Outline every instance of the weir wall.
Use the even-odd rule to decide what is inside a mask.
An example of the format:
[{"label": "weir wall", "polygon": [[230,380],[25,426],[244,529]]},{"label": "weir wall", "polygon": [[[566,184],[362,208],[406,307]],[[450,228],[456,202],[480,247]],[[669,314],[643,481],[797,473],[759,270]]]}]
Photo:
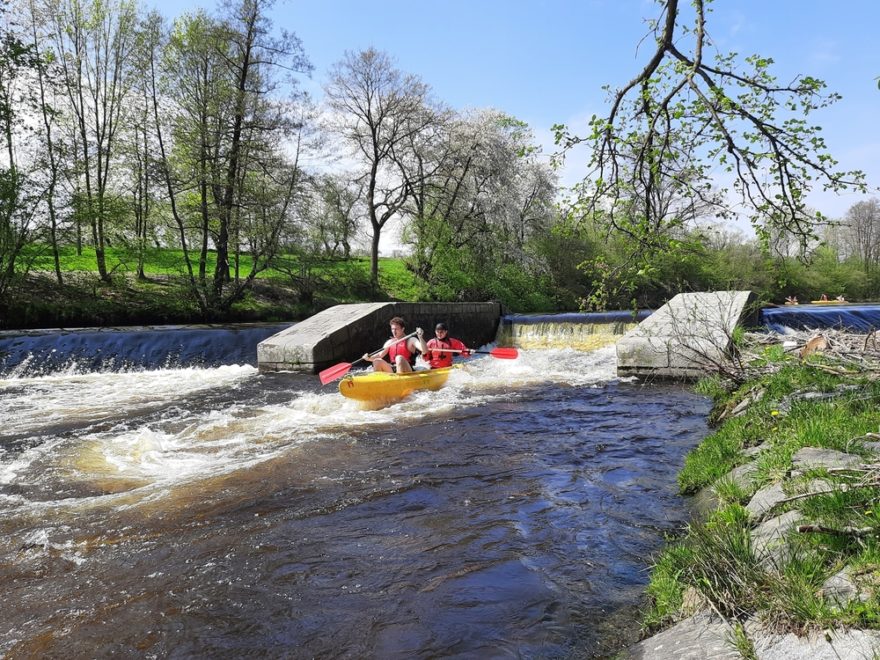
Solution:
[{"label": "weir wall", "polygon": [[449,335],[474,348],[494,340],[501,314],[501,304],[489,302],[479,303],[379,302],[338,305],[323,311],[259,343],[257,347],[257,360],[260,371],[303,371],[315,373],[336,363],[358,359],[365,353],[377,351],[390,336],[389,320],[397,315],[406,321],[407,334],[419,327],[424,328],[427,339],[432,337],[435,324],[442,321],[449,326]]}]

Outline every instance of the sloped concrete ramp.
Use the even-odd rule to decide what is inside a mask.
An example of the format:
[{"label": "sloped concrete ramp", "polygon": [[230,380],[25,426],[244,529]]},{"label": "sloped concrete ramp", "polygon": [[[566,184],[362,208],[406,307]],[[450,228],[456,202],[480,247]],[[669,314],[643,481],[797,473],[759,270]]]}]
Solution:
[{"label": "sloped concrete ramp", "polygon": [[500,303],[394,303],[381,302],[338,305],[323,311],[259,343],[257,347],[257,360],[260,371],[303,371],[315,373],[336,363],[355,360],[367,352],[378,350],[390,336],[389,320],[398,315],[407,321],[407,332],[413,332],[419,326],[425,330],[427,338],[433,337],[433,329],[436,323],[442,321],[449,324],[450,335],[460,339],[469,346],[479,346],[494,340],[501,314]]},{"label": "sloped concrete ramp", "polygon": [[691,379],[701,377],[725,360],[732,346],[733,333],[736,326],[751,321],[757,312],[754,293],[747,291],[720,291],[679,294],[619,340],[617,346],[617,375],[626,376]]}]

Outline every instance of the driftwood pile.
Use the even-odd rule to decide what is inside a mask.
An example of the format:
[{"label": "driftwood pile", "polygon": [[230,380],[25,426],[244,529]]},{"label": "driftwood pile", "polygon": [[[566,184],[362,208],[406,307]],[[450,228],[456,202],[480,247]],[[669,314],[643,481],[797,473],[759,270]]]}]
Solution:
[{"label": "driftwood pile", "polygon": [[[864,334],[857,334],[830,329],[820,331],[798,331],[785,334],[758,332],[746,333],[737,350],[729,355],[723,364],[719,363],[714,364],[716,373],[732,384],[741,384],[778,371],[784,366],[782,362],[765,359],[764,352],[768,347],[781,345],[784,351],[804,360],[813,355],[822,355],[822,360],[810,360],[813,368],[843,377],[852,376],[864,380],[880,380],[880,331]],[[750,406],[764,397],[764,387],[757,386],[752,388],[737,402],[715,412],[714,423],[719,423],[730,417],[736,417],[745,413]],[[779,404],[780,412],[786,412],[794,399],[832,399],[846,394],[862,386],[855,384],[841,384],[832,392],[798,392]]]},{"label": "driftwood pile", "polygon": [[744,345],[736,359],[737,366],[745,372],[741,375],[749,378],[777,370],[781,365],[766,364],[760,359],[762,351],[769,345],[777,345],[781,343],[785,351],[804,359],[814,354],[822,354],[826,359],[821,363],[813,363],[815,368],[842,376],[853,376],[858,375],[872,380],[880,377],[880,330],[864,334],[859,334],[831,329],[824,329],[820,332],[814,331],[795,331],[784,335],[761,333],[746,333]]}]

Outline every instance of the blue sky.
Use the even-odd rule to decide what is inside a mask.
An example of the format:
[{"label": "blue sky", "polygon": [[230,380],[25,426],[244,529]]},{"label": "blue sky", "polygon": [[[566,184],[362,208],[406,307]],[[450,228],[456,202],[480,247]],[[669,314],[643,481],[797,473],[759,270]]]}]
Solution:
[{"label": "blue sky", "polygon": [[[558,122],[581,127],[591,114],[605,112],[603,85],[622,85],[638,71],[650,50],[650,44],[638,45],[647,30],[645,19],[658,16],[658,4],[652,0],[437,0],[430,2],[391,0],[289,0],[279,2],[272,13],[275,26],[296,32],[316,70],[304,85],[318,99],[329,68],[346,50],[357,51],[371,46],[390,54],[400,69],[418,75],[432,87],[437,98],[457,109],[495,107],[529,123],[547,151],[552,149],[549,127]],[[823,126],[827,143],[842,167],[864,169],[872,186],[880,185],[880,138],[878,126],[880,59],[874,41],[880,20],[880,3],[876,0],[841,0],[837,3],[802,0],[715,0],[707,29],[720,50],[772,57],[776,63],[773,70],[783,83],[801,73],[824,79],[830,89],[844,96],[838,104],[813,116],[813,122]],[[867,197],[855,194],[840,198],[818,192],[809,198],[817,209],[833,217],[842,216],[850,205]],[[186,0],[145,0],[171,18],[196,5],[213,11],[215,2]],[[572,183],[584,169],[571,160],[562,180]]]}]

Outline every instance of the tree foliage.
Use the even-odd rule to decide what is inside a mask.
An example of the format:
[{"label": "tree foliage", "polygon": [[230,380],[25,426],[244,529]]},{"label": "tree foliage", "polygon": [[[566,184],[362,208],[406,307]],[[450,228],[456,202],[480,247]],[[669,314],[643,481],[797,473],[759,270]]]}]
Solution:
[{"label": "tree foliage", "polygon": [[[413,271],[422,281],[429,296],[482,297],[513,299],[516,293],[510,279],[515,271],[527,278],[549,272],[537,248],[539,237],[547,235],[557,218],[555,203],[556,181],[549,167],[538,160],[533,135],[526,124],[498,111],[485,110],[461,115],[453,114],[438,129],[429,148],[413,149],[414,162],[410,169],[418,174],[409,178],[410,194],[405,210],[406,226],[403,237],[413,252],[409,262]],[[475,286],[474,280],[484,279],[489,265],[494,277],[508,282],[501,296],[489,282]],[[466,278],[459,277],[467,272],[469,264],[475,268]],[[455,254],[474,257],[456,259]]]},{"label": "tree foliage", "polygon": [[41,194],[35,169],[22,162],[23,152],[27,151],[27,136],[31,132],[25,120],[28,113],[37,111],[39,102],[29,92],[29,85],[40,65],[39,55],[34,47],[21,38],[10,21],[5,1],[0,0],[0,305],[15,276],[16,263],[24,247],[31,238],[33,219],[39,205]]},{"label": "tree foliage", "polygon": [[[244,294],[258,274],[268,268],[279,249],[286,227],[292,224],[303,179],[301,163],[303,116],[297,109],[299,102],[295,74],[311,70],[299,40],[290,33],[274,34],[267,12],[272,3],[265,0],[242,0],[226,7],[226,14],[216,19],[202,12],[182,17],[174,26],[161,61],[154,60],[152,100],[163,176],[174,224],[184,255],[191,290],[206,315],[224,311]],[[240,253],[249,254],[247,273],[240,272]],[[214,273],[208,273],[208,251],[213,251]]]},{"label": "tree foliage", "polygon": [[[629,83],[611,91],[608,114],[593,119],[586,137],[556,127],[563,158],[576,143],[592,147],[591,171],[560,212],[557,177],[542,157],[528,124],[495,109],[455,111],[435,99],[428,84],[375,49],[349,53],[330,71],[323,124],[317,121],[319,108],[303,95],[297,80],[311,69],[299,40],[271,25],[269,0],[230,0],[213,12],[197,9],[168,25],[157,12],[145,13],[129,0],[20,0],[16,24],[0,2],[0,295],[48,241],[55,256],[56,280],[62,280],[59,245],[92,242],[101,278],[131,266],[142,277],[149,246],[174,248],[186,293],[206,319],[224,317],[268,268],[286,275],[301,305],[412,293],[433,300],[500,300],[513,311],[654,307],[681,291],[749,287],[767,300],[841,293],[856,300],[880,293],[877,201],[859,203],[839,222],[816,235],[824,219],[804,203],[811,188],[864,188],[860,172],[839,172],[812,120],[813,113],[838,99],[817,79],[801,75],[788,84],[777,83],[771,58],[714,52],[706,27],[710,0],[662,0],[649,34],[652,49],[645,67]],[[381,291],[378,245],[395,227],[409,254],[396,273],[407,285]],[[760,241],[745,238],[707,220],[725,221],[747,208]],[[371,255],[368,275],[356,257],[365,245]]]},{"label": "tree foliage", "polygon": [[61,70],[63,89],[67,99],[70,140],[75,161],[69,172],[84,202],[83,211],[90,227],[99,275],[106,282],[110,281],[111,273],[106,264],[107,225],[117,192],[114,174],[120,155],[120,136],[127,123],[135,72],[132,64],[136,39],[137,11],[135,4],[129,0],[112,0],[84,3],[77,0],[46,0],[44,13],[48,20],[50,45]]},{"label": "tree foliage", "polygon": [[[654,46],[642,71],[621,87],[609,90],[610,108],[607,114],[591,118],[589,135],[577,136],[561,125],[554,127],[563,153],[578,143],[586,143],[591,149],[590,172],[579,187],[571,211],[576,220],[591,219],[629,238],[632,257],[637,261],[650,251],[677,249],[675,233],[699,208],[699,214],[731,219],[739,208],[745,209],[759,237],[766,242],[774,232],[786,232],[807,245],[825,218],[806,207],[806,194],[818,185],[825,190],[865,189],[862,172],[837,170],[838,163],[829,154],[819,126],[809,123],[811,113],[839,100],[839,95],[827,92],[825,82],[809,75],[798,76],[790,83],[780,83],[772,72],[773,60],[767,56],[717,52],[706,28],[711,0],[693,0],[688,6],[678,0],[658,0],[661,15],[651,23],[648,38]],[[668,199],[678,200],[678,208],[668,206]]]}]

